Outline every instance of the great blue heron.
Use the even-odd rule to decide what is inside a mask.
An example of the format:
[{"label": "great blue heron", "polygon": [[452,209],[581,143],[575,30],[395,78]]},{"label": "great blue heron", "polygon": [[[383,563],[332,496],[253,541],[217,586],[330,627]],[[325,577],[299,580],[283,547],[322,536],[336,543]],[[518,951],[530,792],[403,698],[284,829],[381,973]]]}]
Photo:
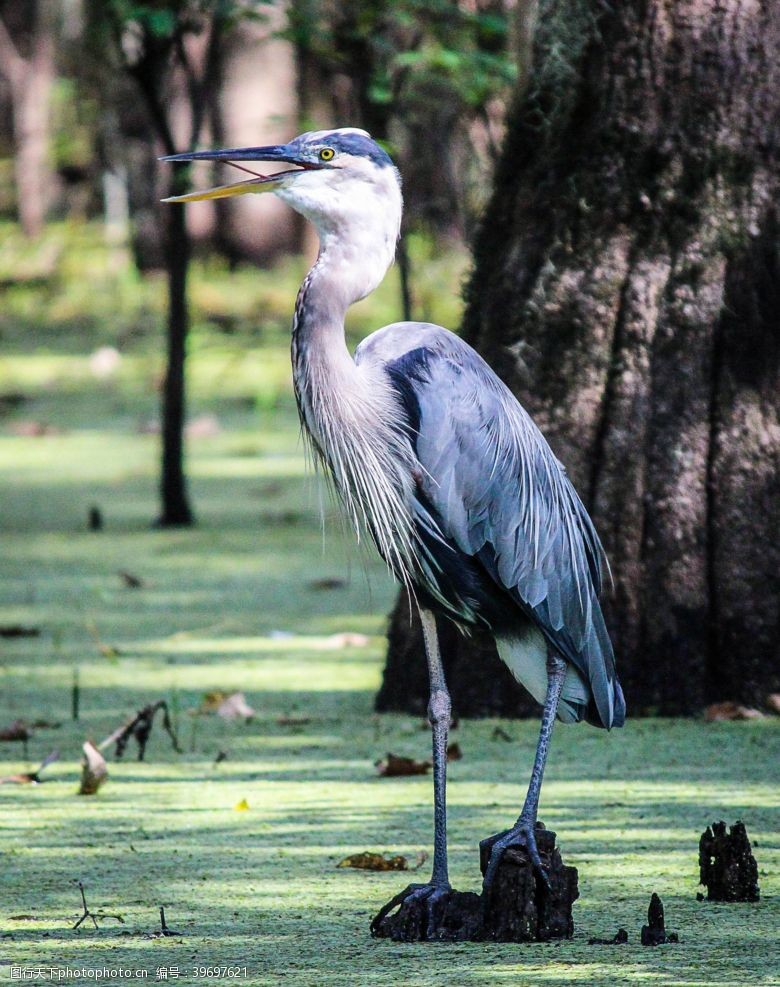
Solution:
[{"label": "great blue heron", "polygon": [[388,154],[363,130],[348,128],[306,133],[283,145],[186,153],[164,158],[169,161],[284,162],[295,168],[167,200],[181,202],[271,191],[317,226],[320,254],[298,292],[292,328],[293,379],[303,429],[317,458],[327,467],[346,511],[358,531],[366,528],[393,574],[413,592],[419,606],[430,675],[429,718],[432,726],[435,822],[433,870],[429,884],[411,886],[392,903],[411,897],[422,899],[430,916],[449,891],[446,832],[446,753],[451,707],[437,641],[436,614],[463,626],[485,626],[494,634],[500,654],[515,676],[543,706],[542,723],[527,796],[514,827],[495,836],[483,884],[489,889],[505,847],[523,845],[544,880],[534,833],[542,780],[554,719],[572,723],[585,719],[606,729],[624,724],[625,704],[599,602],[604,554],[593,526],[565,471],[528,415],[483,359],[459,337],[436,324],[399,322],[374,331],[350,356],[344,338],[346,309],[378,287],[394,257],[402,213],[401,179]]}]

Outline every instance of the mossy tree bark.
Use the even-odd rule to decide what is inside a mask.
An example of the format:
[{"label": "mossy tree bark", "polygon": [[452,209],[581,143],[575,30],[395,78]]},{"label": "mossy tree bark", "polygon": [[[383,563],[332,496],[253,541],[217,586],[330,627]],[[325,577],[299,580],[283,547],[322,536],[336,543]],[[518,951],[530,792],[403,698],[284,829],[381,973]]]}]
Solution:
[{"label": "mossy tree bark", "polygon": [[[609,6],[590,0],[573,5],[551,0],[541,4],[529,85],[514,111],[490,205],[477,240],[465,322],[466,336],[501,374],[539,424],[589,506],[611,562],[615,585],[605,604],[630,712],[694,713],[710,700],[733,699],[756,704],[780,684],[779,636],[780,508],[780,265],[778,120],[780,116],[780,6],[755,0],[638,0]],[[423,666],[422,649],[402,603],[392,617],[391,646],[379,708],[402,708],[417,700],[417,691],[403,681]],[[476,639],[455,639],[450,665],[483,664],[460,712],[479,711],[499,665],[473,654]]]}]

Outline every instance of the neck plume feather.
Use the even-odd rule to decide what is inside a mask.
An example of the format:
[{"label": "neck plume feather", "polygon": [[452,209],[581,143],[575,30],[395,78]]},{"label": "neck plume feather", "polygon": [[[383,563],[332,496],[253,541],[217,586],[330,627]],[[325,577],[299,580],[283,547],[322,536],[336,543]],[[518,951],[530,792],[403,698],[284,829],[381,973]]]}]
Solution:
[{"label": "neck plume feather", "polygon": [[351,301],[350,293],[359,290],[355,278],[344,289],[345,258],[325,244],[317,261],[302,284],[296,304],[292,340],[293,377],[301,422],[315,463],[321,462],[332,480],[345,513],[359,535],[368,530],[386,563],[398,578],[411,588],[411,574],[417,567],[417,547],[409,506],[412,489],[413,452],[405,429],[404,412],[382,367],[356,365],[349,352],[344,337],[344,316]]}]

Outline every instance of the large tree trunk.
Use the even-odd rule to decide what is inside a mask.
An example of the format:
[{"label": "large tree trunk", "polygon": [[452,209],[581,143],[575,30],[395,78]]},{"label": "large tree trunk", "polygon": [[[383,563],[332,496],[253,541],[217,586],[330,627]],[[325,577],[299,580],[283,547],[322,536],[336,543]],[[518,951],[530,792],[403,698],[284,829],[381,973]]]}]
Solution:
[{"label": "large tree trunk", "polygon": [[[590,0],[573,5],[551,0],[541,5],[529,88],[515,109],[490,205],[475,247],[475,273],[469,289],[465,333],[506,380],[540,425],[592,512],[612,565],[615,587],[607,596],[608,619],[630,712],[688,713],[721,698],[757,704],[780,685],[778,618],[780,614],[780,421],[780,242],[778,224],[780,73],[780,5],[748,0],[635,0],[609,6]],[[391,642],[380,708],[402,708],[407,665],[423,665],[422,648],[401,607],[394,614]],[[480,709],[497,666],[488,662],[460,712]],[[477,660],[473,639],[458,640],[454,666]]]}]

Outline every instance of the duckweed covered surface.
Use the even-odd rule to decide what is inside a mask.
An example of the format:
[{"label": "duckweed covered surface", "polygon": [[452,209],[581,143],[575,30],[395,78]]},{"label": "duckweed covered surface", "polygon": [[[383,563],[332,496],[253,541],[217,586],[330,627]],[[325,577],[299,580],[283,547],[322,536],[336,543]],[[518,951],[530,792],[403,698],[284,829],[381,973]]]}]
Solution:
[{"label": "duckweed covered surface", "polygon": [[[0,743],[0,776],[31,769],[54,748],[62,754],[38,786],[0,785],[0,958],[26,967],[121,968],[191,984],[218,980],[216,973],[196,976],[196,967],[247,967],[238,983],[314,985],[767,985],[780,983],[779,941],[778,720],[717,724],[662,720],[633,721],[611,735],[584,727],[557,729],[542,800],[542,819],[556,831],[565,859],[581,870],[574,940],[543,945],[401,945],[369,939],[369,918],[407,880],[407,875],[336,869],[341,858],[366,849],[414,857],[430,847],[432,818],[430,778],[378,778],[373,763],[387,752],[427,757],[429,736],[416,718],[373,715],[371,702],[382,671],[384,618],[395,592],[380,565],[328,521],[323,539],[316,488],[305,484],[292,402],[283,385],[273,401],[241,404],[242,388],[264,391],[263,366],[278,374],[277,360],[262,361],[236,385],[237,356],[205,345],[193,354],[195,404],[218,413],[220,429],[190,441],[190,463],[199,527],[190,531],[153,530],[157,438],[137,427],[141,417],[154,414],[153,360],[140,351],[111,385],[90,380],[85,353],[63,356],[53,343],[50,353],[19,346],[12,356],[29,400],[0,421],[0,498],[3,530],[0,569],[0,622],[41,629],[38,637],[0,638],[0,728],[19,718],[61,724],[35,729],[26,759],[20,743]],[[449,804],[453,884],[477,888],[477,842],[513,820],[522,799],[538,727],[531,722],[501,724],[513,743],[494,735],[496,721],[462,722],[455,736],[465,756],[450,766]],[[753,906],[697,903],[697,838],[709,821],[743,819],[756,845],[763,899]],[[99,741],[144,703],[161,698],[170,704],[184,753],[176,754],[158,724],[142,764],[134,760],[133,744],[97,797],[77,797],[80,748],[86,737]],[[248,724],[191,714],[211,690],[242,690],[257,713]],[[638,934],[653,890],[659,893],[681,944],[642,949]],[[77,881],[84,881],[90,908],[123,916],[72,930],[81,910]],[[32,417],[56,425],[54,433],[34,438],[15,434],[14,424]],[[630,932],[628,946],[588,947],[589,936],[611,937],[621,925]],[[80,720],[70,718],[74,667],[80,680]],[[85,530],[90,505],[104,512],[104,531]],[[160,904],[176,936],[155,939]],[[314,581],[342,577],[347,584],[323,590]],[[120,571],[141,577],[142,588],[127,588]],[[85,972],[67,982],[96,982]],[[341,633],[366,635],[344,643]]]}]

